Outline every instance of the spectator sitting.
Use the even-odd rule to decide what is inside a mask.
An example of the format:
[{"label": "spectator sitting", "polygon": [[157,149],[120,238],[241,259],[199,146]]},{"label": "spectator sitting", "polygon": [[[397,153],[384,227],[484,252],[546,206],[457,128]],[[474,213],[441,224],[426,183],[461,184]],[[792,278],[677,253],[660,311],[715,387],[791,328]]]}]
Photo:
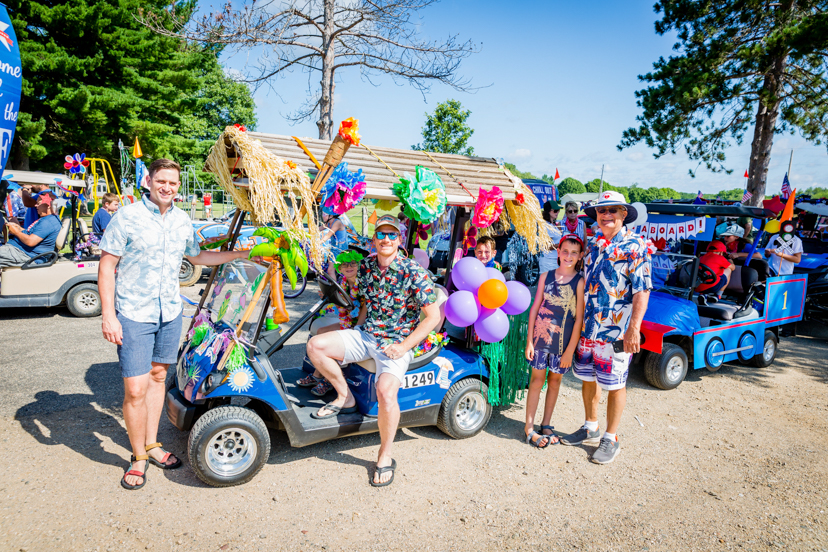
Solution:
[{"label": "spectator sitting", "polygon": [[13,223],[7,225],[10,235],[9,243],[0,247],[0,267],[21,266],[35,256],[55,249],[57,235],[60,231],[61,225],[59,218],[55,216],[51,206],[55,197],[52,191],[39,192],[36,203],[36,207],[39,218],[24,230],[20,225]]},{"label": "spectator sitting", "polygon": [[40,194],[48,192],[54,195],[46,185],[33,185],[31,186],[24,186],[22,190],[21,196],[24,206],[28,208],[24,213],[23,226],[29,228],[39,217],[39,212],[37,208],[37,201]]},{"label": "spectator sitting", "polygon": [[112,193],[107,193],[103,195],[101,207],[96,212],[92,221],[93,233],[99,236],[103,234],[112,217],[117,211],[120,206],[118,196]]},{"label": "spectator sitting", "polygon": [[710,243],[707,249],[707,253],[700,258],[700,263],[710,269],[718,277],[715,282],[705,284],[701,284],[696,288],[696,292],[708,294],[716,294],[719,298],[728,284],[732,271],[736,269],[734,263],[725,257],[727,250],[726,246],[720,241],[717,240]]},{"label": "spectator sitting", "polygon": [[475,249],[475,257],[487,267],[497,268],[495,269],[502,271],[502,266],[494,260],[496,253],[496,242],[491,236],[484,236],[478,239]]}]

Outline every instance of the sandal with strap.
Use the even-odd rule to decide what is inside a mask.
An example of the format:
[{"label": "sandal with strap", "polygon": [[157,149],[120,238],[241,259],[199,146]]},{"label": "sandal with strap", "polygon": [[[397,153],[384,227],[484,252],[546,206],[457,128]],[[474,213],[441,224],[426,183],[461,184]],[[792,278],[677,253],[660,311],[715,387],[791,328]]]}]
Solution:
[{"label": "sandal with strap", "polygon": [[[526,434],[526,443],[536,448],[543,449],[549,446],[551,440],[550,436],[544,435],[533,430]],[[546,444],[542,445],[538,444],[544,439],[546,439]],[[540,437],[536,440],[531,439],[536,435]]]},{"label": "sandal with strap", "polygon": [[[122,487],[128,490],[136,490],[142,488],[145,484],[147,480],[146,473],[149,465],[147,462],[144,467],[144,472],[140,472],[136,470],[132,469],[126,472],[122,478],[121,483]],[[141,461],[145,461],[149,459],[149,455],[138,455],[140,456],[131,455],[130,468],[136,462]],[[124,480],[128,476],[142,477],[142,482],[137,485],[131,485]]]},{"label": "sandal with strap", "polygon": [[554,426],[548,425],[541,425],[541,430],[550,430],[551,434],[541,434],[546,437],[547,437],[549,445],[556,445],[560,443],[560,437],[556,434]]},{"label": "sandal with strap", "polygon": [[[167,462],[171,456],[175,456],[172,453],[166,452],[161,461],[155,459],[150,456],[149,458],[149,462],[159,468],[166,470],[176,469],[182,465],[181,460],[176,457],[175,463],[169,464]],[[158,442],[145,446],[147,452],[158,447],[164,449],[162,443]]]},{"label": "sandal with strap", "polygon": [[296,381],[297,386],[306,388],[311,387],[316,387],[320,380],[311,374],[307,376]]},{"label": "sandal with strap", "polygon": [[321,397],[325,395],[334,389],[331,383],[326,379],[322,378],[319,382],[310,392],[316,396]]}]

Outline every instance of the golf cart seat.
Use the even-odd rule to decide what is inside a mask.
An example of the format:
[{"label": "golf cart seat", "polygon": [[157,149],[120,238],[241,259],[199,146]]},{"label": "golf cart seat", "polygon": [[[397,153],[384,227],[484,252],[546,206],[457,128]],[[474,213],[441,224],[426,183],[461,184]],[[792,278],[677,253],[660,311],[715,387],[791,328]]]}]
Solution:
[{"label": "golf cart seat", "polygon": [[[72,222],[71,216],[63,219],[61,229],[56,238],[56,250],[61,251],[66,245],[68,236],[71,230]],[[89,233],[85,220],[78,218],[78,222],[81,236],[82,241]],[[74,255],[73,251],[70,255]]]},{"label": "golf cart seat", "polygon": [[[434,284],[437,297],[435,302],[439,306],[440,314],[440,319],[435,331],[442,330],[445,320],[445,304],[448,298],[447,290],[442,286]],[[413,359],[410,364],[408,370],[413,370],[425,365],[430,362],[439,355],[442,347],[435,347],[426,353]],[[376,373],[376,365],[374,359],[370,358],[356,363],[369,372]],[[425,318],[425,314],[421,312],[421,320]]]}]

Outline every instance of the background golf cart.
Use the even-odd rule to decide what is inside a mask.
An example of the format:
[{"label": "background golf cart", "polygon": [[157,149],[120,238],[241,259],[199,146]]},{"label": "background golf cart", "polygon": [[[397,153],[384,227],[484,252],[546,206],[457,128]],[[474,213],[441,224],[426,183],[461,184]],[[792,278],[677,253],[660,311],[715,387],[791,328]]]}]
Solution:
[{"label": "background golf cart", "polygon": [[778,325],[796,322],[802,318],[807,280],[801,275],[770,277],[764,282],[756,282],[756,272],[737,267],[721,300],[701,296],[693,290],[703,281],[709,281],[716,276],[700,263],[698,258],[712,239],[717,217],[734,218],[748,216],[760,221],[759,242],[766,219],[775,217],[771,211],[753,207],[654,203],[647,205],[649,226],[672,225],[692,222],[696,224],[701,216],[705,219],[703,231],[693,233],[681,241],[681,250],[686,253],[660,253],[653,255],[653,289],[642,326],[645,375],[649,383],[661,389],[674,389],[684,380],[689,368],[716,371],[726,362],[737,361],[759,367],[769,366],[775,359],[779,337]]}]

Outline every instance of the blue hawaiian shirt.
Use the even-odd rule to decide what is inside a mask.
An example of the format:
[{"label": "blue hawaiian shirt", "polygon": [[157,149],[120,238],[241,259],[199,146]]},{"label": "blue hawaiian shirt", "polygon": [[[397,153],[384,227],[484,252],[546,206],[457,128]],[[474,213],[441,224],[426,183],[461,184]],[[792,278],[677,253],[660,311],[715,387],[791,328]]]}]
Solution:
[{"label": "blue hawaiian shirt", "polygon": [[197,238],[190,219],[184,211],[172,205],[162,217],[158,207],[145,195],[141,201],[120,208],[112,218],[104,233],[100,245],[101,249],[120,258],[116,272],[115,309],[131,321],[146,323],[174,320],[182,312],[182,304],[179,293],[179,273],[183,256],[197,256],[200,252]]},{"label": "blue hawaiian shirt", "polygon": [[585,305],[583,337],[588,340],[595,340],[609,342],[622,338],[627,329],[632,312],[632,300],[634,294],[652,289],[651,266],[651,256],[645,240],[639,235],[624,227],[608,242],[599,230],[593,239],[589,241],[587,253],[584,259],[585,281]]}]

